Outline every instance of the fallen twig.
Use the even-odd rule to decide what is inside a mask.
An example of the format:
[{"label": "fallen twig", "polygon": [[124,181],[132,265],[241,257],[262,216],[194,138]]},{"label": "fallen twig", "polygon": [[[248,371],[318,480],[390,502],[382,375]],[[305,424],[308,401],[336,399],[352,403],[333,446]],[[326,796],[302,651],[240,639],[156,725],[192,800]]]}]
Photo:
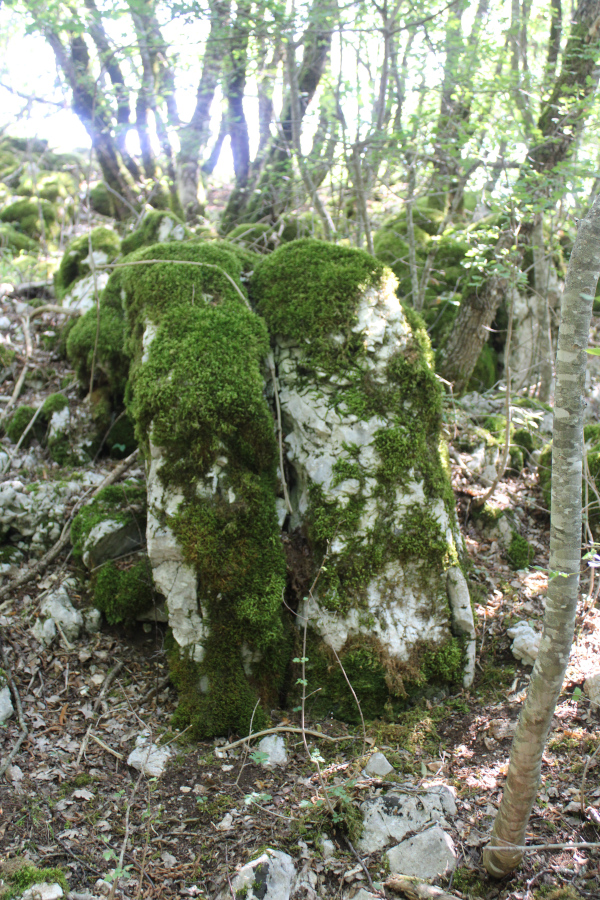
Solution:
[{"label": "fallen twig", "polygon": [[278,726],[254,733],[229,744],[219,746],[216,749],[220,751],[228,751],[250,740],[254,740],[262,736],[284,732],[300,734],[304,734],[332,742],[337,742],[358,740],[358,738],[351,735],[343,737],[332,737],[323,733],[307,729],[304,729],[291,726]]},{"label": "fallen twig", "polygon": [[97,737],[94,733],[90,731],[88,736],[93,740],[102,748],[114,756],[119,760],[122,761],[124,758],[123,754],[119,753],[120,752],[114,750],[109,746],[101,739]]},{"label": "fallen twig", "polygon": [[93,712],[96,712],[100,706],[110,686],[116,677],[124,667],[124,662],[120,661],[108,672],[102,685],[102,687],[93,707]]},{"label": "fallen twig", "polygon": [[60,314],[68,316],[81,316],[83,311],[77,308],[65,307],[52,304],[48,304],[36,308],[30,313],[29,318],[31,320],[45,313],[51,313]]}]

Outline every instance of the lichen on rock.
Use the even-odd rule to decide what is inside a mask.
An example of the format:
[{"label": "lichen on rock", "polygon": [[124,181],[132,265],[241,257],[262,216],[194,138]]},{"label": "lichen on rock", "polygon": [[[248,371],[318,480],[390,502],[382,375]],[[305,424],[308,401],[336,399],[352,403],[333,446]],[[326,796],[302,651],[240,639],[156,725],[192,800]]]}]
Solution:
[{"label": "lichen on rock", "polygon": [[365,253],[308,239],[285,245],[258,264],[251,282],[252,295],[274,338],[287,457],[292,470],[292,514],[289,527],[306,528],[317,566],[328,548],[327,560],[314,594],[302,602],[299,615],[326,645],[340,655],[356,652],[356,639],[370,642],[375,685],[378,670],[393,694],[403,695],[407,682],[423,680],[424,646],[430,655],[441,652],[453,665],[430,665],[430,674],[451,681],[461,677],[462,653],[453,632],[444,572],[458,563],[460,543],[447,464],[441,442],[441,397],[424,328],[416,313],[403,309],[395,294],[396,281],[391,271]]}]

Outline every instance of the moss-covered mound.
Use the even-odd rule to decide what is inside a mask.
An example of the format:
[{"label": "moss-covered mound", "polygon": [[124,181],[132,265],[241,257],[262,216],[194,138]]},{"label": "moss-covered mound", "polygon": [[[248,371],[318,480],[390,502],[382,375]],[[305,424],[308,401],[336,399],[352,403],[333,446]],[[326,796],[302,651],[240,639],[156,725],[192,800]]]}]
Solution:
[{"label": "moss-covered mound", "polygon": [[127,345],[125,315],[121,298],[120,275],[123,270],[114,271],[107,286],[100,296],[99,312],[92,308],[69,326],[66,342],[66,354],[74,369],[82,387],[89,387],[92,363],[95,355],[95,381],[109,386],[112,397],[118,401],[123,399],[128,376],[130,360]]},{"label": "moss-covered mound", "polygon": [[54,412],[58,412],[68,406],[68,401],[64,394],[56,393],[48,396],[45,401],[40,412],[36,415],[36,409],[27,405],[19,406],[9,419],[5,429],[8,437],[15,443],[19,441],[35,416],[35,422],[22,441],[23,447],[28,447],[33,439],[42,442],[45,436],[48,424]]},{"label": "moss-covered mound", "polygon": [[122,244],[123,253],[128,254],[142,247],[150,246],[154,244],[187,240],[191,235],[189,230],[181,220],[172,212],[161,210],[151,210],[146,213],[139,227],[123,239]]},{"label": "moss-covered mound", "polygon": [[89,257],[91,248],[97,265],[113,261],[120,251],[120,240],[118,235],[110,229],[103,227],[99,227],[94,229],[88,234],[75,238],[67,247],[55,276],[55,285],[57,296],[62,297],[74,282],[90,273]]},{"label": "moss-covered mound", "polygon": [[15,228],[31,238],[37,238],[41,237],[43,230],[48,228],[55,222],[56,212],[52,204],[45,200],[24,198],[16,201],[3,209],[0,213],[0,221],[13,224]]},{"label": "moss-covered mound", "polygon": [[0,250],[6,250],[13,254],[17,254],[21,251],[29,252],[36,250],[37,244],[35,240],[29,237],[9,224],[0,225]]},{"label": "moss-covered mound", "polygon": [[[118,285],[124,292],[133,362],[130,407],[141,444],[154,460],[148,487],[154,501],[152,512],[157,528],[166,526],[175,537],[189,571],[196,573],[203,625],[201,661],[192,662],[185,647],[173,646],[172,670],[181,692],[178,720],[193,723],[196,735],[222,734],[229,729],[247,730],[258,695],[269,703],[275,699],[287,665],[281,607],[286,570],[276,516],[276,447],[272,418],[263,394],[263,361],[270,347],[265,324],[249,308],[241,276],[244,264],[235,247],[221,242],[168,243],[140,249],[128,258],[135,265],[119,270]],[[264,714],[258,709],[253,722],[264,721]],[[106,290],[114,290],[115,272]],[[165,261],[143,265],[146,259]]]},{"label": "moss-covered mound", "polygon": [[[250,283],[251,292],[259,313],[265,320],[271,333],[311,348],[306,354],[306,362],[314,370],[320,367],[329,374],[343,370],[349,360],[362,354],[363,341],[356,330],[358,302],[361,294],[369,288],[381,284],[385,266],[366,253],[308,238],[304,238],[283,246],[260,262],[255,270]],[[331,338],[341,334],[344,338],[343,346],[338,338]]]}]

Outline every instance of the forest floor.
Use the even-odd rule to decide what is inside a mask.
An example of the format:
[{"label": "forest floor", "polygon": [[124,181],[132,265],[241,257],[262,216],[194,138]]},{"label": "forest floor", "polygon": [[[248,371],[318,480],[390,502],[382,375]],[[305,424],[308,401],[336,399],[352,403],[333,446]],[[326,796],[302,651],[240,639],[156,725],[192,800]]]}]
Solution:
[{"label": "forest floor", "polygon": [[[366,872],[377,889],[388,877],[382,853],[357,858],[345,834],[359,804],[397,783],[415,788],[442,780],[457,792],[457,816],[448,826],[459,857],[458,869],[441,887],[455,897],[524,900],[535,897],[600,898],[600,849],[529,849],[517,874],[499,883],[488,880],[480,862],[501,796],[512,738],[531,672],[511,655],[507,626],[522,618],[541,630],[548,568],[549,519],[533,469],[501,480],[493,502],[516,513],[536,556],[529,570],[512,571],[499,545],[480,536],[469,515],[471,502],[486,489],[459,464],[452,467],[460,523],[472,564],[470,579],[476,615],[478,653],[474,686],[433,702],[425,701],[395,718],[368,723],[366,733],[333,720],[315,721],[308,705],[307,728],[322,732],[324,740],[308,737],[310,747],[318,746],[326,779],[339,787],[340,804],[334,822],[316,801],[319,786],[299,735],[288,734],[288,763],[269,771],[241,745],[220,758],[214,754],[223,740],[192,744],[170,731],[170,720],[177,703],[176,691],[168,684],[163,630],[126,632],[104,625],[99,634],[43,647],[31,632],[44,593],[75,571],[69,556],[59,556],[54,565],[0,604],[0,622],[5,659],[20,699],[28,734],[0,785],[0,856],[4,861],[23,856],[41,868],[61,866],[71,891],[105,893],[118,866],[116,896],[150,898],[227,896],[234,871],[268,847],[288,852],[305,881],[304,897],[352,899],[362,888],[372,891]],[[570,664],[543,759],[542,782],[527,833],[532,846],[599,841],[600,788],[598,758],[592,759],[586,774],[585,799],[581,795],[585,762],[599,745],[598,714],[580,688],[599,661],[600,611],[593,607],[580,614]],[[19,402],[37,402],[57,388],[68,371],[65,362],[43,348],[42,335],[56,326],[50,314],[32,320],[32,365],[38,373],[53,372],[40,383],[27,382]],[[143,731],[170,744],[173,755],[160,779],[140,777],[125,761]],[[366,757],[377,747],[396,770],[383,781],[361,776]],[[52,477],[52,462],[33,473],[21,467],[18,453],[0,480]],[[16,713],[0,732],[0,756],[6,760],[21,731]],[[299,726],[298,713],[273,709],[273,726]],[[1,309],[17,335],[20,307],[7,300]],[[326,832],[336,848],[331,856],[320,851],[318,837]],[[94,470],[104,476],[118,464],[100,459]],[[350,737],[347,742],[328,742],[325,736]],[[3,386],[8,397],[14,386],[10,379]]]}]

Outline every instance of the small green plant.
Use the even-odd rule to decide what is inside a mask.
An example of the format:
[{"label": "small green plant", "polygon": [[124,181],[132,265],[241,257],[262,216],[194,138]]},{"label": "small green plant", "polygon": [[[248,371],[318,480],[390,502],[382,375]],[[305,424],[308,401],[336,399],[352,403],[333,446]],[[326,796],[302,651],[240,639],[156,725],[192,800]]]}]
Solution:
[{"label": "small green plant", "polygon": [[511,541],[507,553],[508,560],[512,568],[516,570],[527,568],[531,563],[535,555],[535,551],[525,539],[513,530]]}]

